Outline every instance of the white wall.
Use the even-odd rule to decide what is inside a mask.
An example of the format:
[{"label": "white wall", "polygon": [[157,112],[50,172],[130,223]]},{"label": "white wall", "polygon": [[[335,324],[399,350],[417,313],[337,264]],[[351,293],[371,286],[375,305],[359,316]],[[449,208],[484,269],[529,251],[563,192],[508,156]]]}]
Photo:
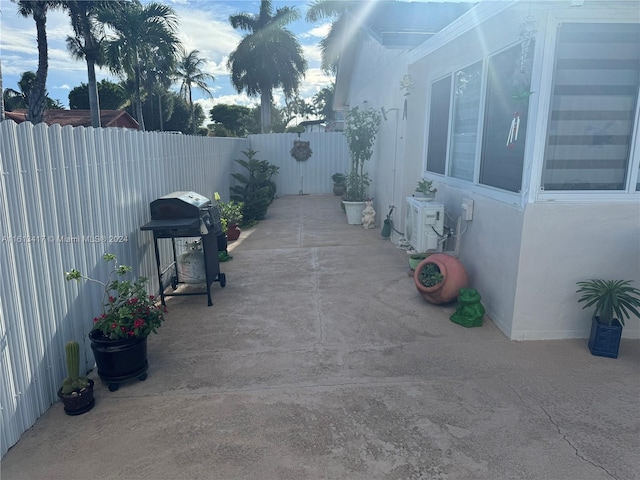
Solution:
[{"label": "white wall", "polygon": [[[410,192],[405,189],[403,185],[405,162],[405,133],[407,126],[407,120],[403,118],[404,96],[399,84],[407,70],[406,50],[396,49],[386,49],[370,37],[364,35],[360,40],[353,75],[350,84],[349,102],[350,107],[371,108],[380,111],[384,107],[387,119],[382,120],[377,138],[373,157],[364,165],[372,181],[368,194],[374,198],[374,207],[377,212],[376,223],[380,229],[391,205],[395,205],[396,209],[393,215],[394,224],[399,230],[404,213],[403,209],[404,199]],[[397,240],[398,235],[391,236]]]},{"label": "white wall", "polygon": [[[542,202],[536,186],[539,179],[546,132],[536,130],[548,115],[549,86],[554,44],[547,40],[550,29],[559,20],[598,21],[605,13],[612,19],[628,17],[633,10],[628,2],[617,2],[620,10],[602,9],[602,2],[586,2],[584,7],[571,8],[564,2],[522,2],[510,7],[504,2],[507,8],[478,28],[479,17],[469,16],[408,54],[409,69],[417,88],[410,97],[404,147],[402,190],[409,195],[425,167],[425,137],[428,127],[428,85],[448,73],[463,68],[485,56],[517,42],[520,25],[529,14],[536,20],[537,35],[530,103],[530,118],[525,157],[523,193],[510,193],[430,173],[425,174],[438,186],[437,200],[443,202],[449,216],[448,225],[455,225],[463,198],[472,198],[475,203],[474,216],[460,240],[460,259],[467,269],[472,286],[480,291],[488,315],[509,338],[520,340],[583,337],[588,336],[590,312],[582,311],[575,294],[575,281],[591,278],[631,279],[640,284],[640,216],[637,195],[627,194],[627,202],[590,194],[589,203],[576,204],[554,200]],[[626,337],[640,337],[638,319],[632,319],[623,332]],[[603,226],[593,227],[595,218]]]},{"label": "white wall", "polygon": [[[515,306],[511,338],[521,340],[540,339],[575,338],[588,337],[593,309],[582,310],[582,304],[577,304],[576,282],[593,278],[633,280],[640,289],[640,203],[632,201],[622,202],[561,203],[551,202],[530,204],[526,207]],[[625,337],[640,338],[640,319],[631,317],[626,323],[623,333]]]}]

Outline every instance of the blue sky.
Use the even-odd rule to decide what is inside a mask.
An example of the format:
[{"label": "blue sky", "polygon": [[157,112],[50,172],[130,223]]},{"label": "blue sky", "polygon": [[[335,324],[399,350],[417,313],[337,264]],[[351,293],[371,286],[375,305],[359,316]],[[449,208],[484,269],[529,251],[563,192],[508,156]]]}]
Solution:
[{"label": "blue sky", "polygon": [[[178,15],[180,24],[178,35],[187,50],[197,49],[207,61],[205,70],[216,78],[210,87],[214,98],[208,98],[199,91],[194,89],[194,100],[202,104],[206,113],[216,103],[248,105],[259,105],[259,98],[249,98],[244,93],[238,94],[231,84],[226,64],[229,55],[236,47],[244,32],[234,30],[230,25],[228,19],[231,14],[242,12],[255,13],[259,11],[260,1],[233,0],[229,1],[201,0],[159,0],[172,6]],[[23,18],[17,14],[17,5],[9,0],[0,0],[0,60],[2,64],[3,87],[18,90],[17,83],[23,71],[37,71],[37,50],[35,24],[32,18]],[[47,89],[50,97],[61,101],[63,105],[68,106],[68,94],[71,89],[87,81],[85,62],[72,59],[66,49],[65,38],[72,33],[67,14],[57,11],[50,11],[47,17],[47,29],[49,48],[49,66]],[[302,98],[310,98],[322,88],[330,84],[333,79],[321,72],[319,42],[329,30],[330,23],[309,24],[304,19],[307,8],[312,0],[273,1],[274,8],[285,6],[296,6],[302,19],[288,26],[298,37],[308,63],[308,70],[299,90]],[[97,71],[98,81],[106,78],[113,81],[119,81],[104,68]],[[282,102],[281,92],[275,91],[274,96],[276,102]],[[142,0],[145,4],[151,0]]]},{"label": "blue sky", "polygon": [[[178,35],[188,51],[196,48],[207,61],[205,70],[216,78],[211,87],[214,99],[204,98],[200,91],[194,89],[194,99],[203,104],[206,113],[215,103],[229,103],[245,105],[259,104],[259,98],[250,98],[244,94],[238,94],[232,86],[226,65],[229,54],[234,50],[241,38],[243,32],[234,30],[230,25],[228,19],[231,14],[241,12],[258,13],[260,1],[166,0],[161,2],[172,6],[178,15],[180,24]],[[22,72],[29,70],[36,72],[37,67],[37,50],[35,24],[32,18],[22,18],[17,13],[17,5],[7,0],[0,0],[0,59],[2,63],[3,87],[18,90],[17,83]],[[71,89],[86,81],[86,63],[72,59],[66,49],[65,38],[72,33],[67,14],[51,10],[47,17],[47,30],[49,46],[49,70],[47,85],[48,95],[68,106],[68,94]],[[290,25],[291,30],[297,35],[308,63],[308,71],[299,91],[303,98],[311,97],[319,90],[330,83],[332,79],[320,71],[320,55],[318,43],[328,30],[328,24],[311,25],[303,20],[309,2],[305,1],[274,2],[274,8],[286,5],[298,7],[302,19]],[[97,71],[98,80],[105,78],[115,81],[119,80],[106,70]],[[276,101],[281,98],[280,92],[275,92]]]}]

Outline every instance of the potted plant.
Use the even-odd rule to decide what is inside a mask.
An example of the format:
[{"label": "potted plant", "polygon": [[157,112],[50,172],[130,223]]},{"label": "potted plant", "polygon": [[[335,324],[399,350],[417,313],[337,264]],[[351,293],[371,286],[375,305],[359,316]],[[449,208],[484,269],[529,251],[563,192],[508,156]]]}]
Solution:
[{"label": "potted plant", "polygon": [[577,302],[586,302],[582,309],[595,306],[595,310],[592,317],[591,329],[588,346],[593,355],[613,358],[617,358],[624,320],[630,317],[629,311],[640,318],[640,290],[631,286],[632,281],[624,280],[612,280],[592,279],[590,280],[577,282],[578,289],[576,293],[582,294]]},{"label": "potted plant", "polygon": [[145,380],[147,376],[148,363],[147,358],[147,338],[150,333],[156,333],[164,319],[165,307],[157,303],[154,295],[148,295],[145,289],[146,278],[140,277],[134,281],[113,279],[114,275],[123,276],[131,271],[131,267],[117,264],[115,254],[104,254],[103,259],[107,262],[115,262],[114,266],[105,282],[90,278],[73,269],[65,274],[66,280],[86,280],[100,285],[104,288],[102,313],[93,319],[93,327],[89,334],[99,376],[109,387],[110,391],[118,390],[119,384],[134,378]]},{"label": "potted plant", "polygon": [[245,155],[246,159],[240,159],[234,160],[247,170],[243,173],[233,173],[231,174],[237,184],[231,187],[231,199],[242,203],[243,223],[250,224],[265,218],[268,208],[275,198],[277,188],[273,178],[279,171],[279,167],[264,160],[259,160],[253,157],[259,152],[252,149],[241,152]]},{"label": "potted plant", "polygon": [[431,201],[435,198],[435,194],[438,190],[433,186],[433,182],[431,180],[422,179],[418,183],[413,196],[421,200]]},{"label": "potted plant", "polygon": [[346,175],[338,172],[333,174],[331,178],[333,182],[333,191],[334,195],[339,196],[344,195],[346,187]]},{"label": "potted plant", "polygon": [[416,253],[410,255],[408,260],[411,271],[413,272],[420,263],[429,256],[432,254],[426,253]]},{"label": "potted plant", "polygon": [[85,376],[79,376],[79,345],[77,341],[69,341],[65,346],[67,370],[68,377],[64,379],[60,388],[57,394],[63,403],[65,414],[73,416],[82,414],[91,410],[95,404],[93,392],[94,384],[93,380],[89,379]]},{"label": "potted plant", "polygon": [[354,107],[346,116],[346,124],[344,132],[351,158],[351,169],[346,179],[346,191],[343,201],[347,215],[347,223],[359,226],[362,222],[362,215],[367,197],[367,188],[370,183],[369,175],[364,169],[364,164],[373,156],[373,150],[381,119],[381,115],[377,110]]},{"label": "potted plant", "polygon": [[456,298],[461,288],[465,288],[468,283],[468,277],[465,269],[461,262],[454,257],[444,254],[439,253],[431,255],[418,264],[414,272],[414,281],[416,288],[425,300],[435,304],[448,303]]},{"label": "potted plant", "polygon": [[218,202],[223,230],[226,234],[229,241],[234,241],[238,239],[241,232],[239,225],[242,221],[243,217],[242,211],[243,207],[243,202],[233,201],[234,200],[227,202]]}]

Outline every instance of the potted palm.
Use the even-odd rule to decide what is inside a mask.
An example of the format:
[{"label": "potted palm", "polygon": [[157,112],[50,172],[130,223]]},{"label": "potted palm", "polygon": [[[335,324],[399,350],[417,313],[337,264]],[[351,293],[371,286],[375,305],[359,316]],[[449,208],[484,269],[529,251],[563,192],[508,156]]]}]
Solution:
[{"label": "potted palm", "polygon": [[102,313],[93,319],[93,327],[89,334],[99,376],[109,387],[110,392],[117,390],[120,384],[134,378],[145,380],[147,376],[148,365],[147,356],[147,338],[150,333],[156,333],[164,318],[165,308],[157,302],[153,295],[148,295],[145,288],[146,278],[140,277],[134,281],[114,279],[114,275],[125,276],[131,271],[131,267],[117,264],[115,254],[104,254],[103,259],[107,262],[115,262],[114,266],[105,282],[90,278],[73,269],[65,274],[66,280],[85,280],[101,285],[104,290]]},{"label": "potted palm", "polygon": [[582,309],[595,306],[595,310],[592,317],[591,330],[588,345],[592,355],[613,358],[617,358],[622,331],[626,319],[630,317],[629,311],[640,318],[640,290],[631,286],[632,281],[624,280],[612,280],[592,279],[590,280],[577,282],[578,289],[576,293],[582,294],[577,302],[586,302]]},{"label": "potted palm", "polygon": [[82,414],[91,410],[95,404],[93,392],[94,384],[93,380],[89,379],[85,376],[79,376],[79,343],[76,341],[69,341],[65,346],[67,370],[68,377],[64,379],[60,388],[57,394],[63,403],[65,414],[73,416]]},{"label": "potted palm", "polygon": [[344,132],[351,157],[351,169],[346,178],[346,192],[343,198],[343,202],[347,215],[347,223],[354,225],[362,225],[362,212],[365,207],[365,201],[368,197],[366,192],[370,182],[368,174],[364,169],[365,162],[373,156],[373,150],[381,119],[381,115],[377,110],[354,107],[346,117],[346,124]]},{"label": "potted palm", "polygon": [[449,255],[440,253],[430,255],[419,263],[414,272],[414,281],[416,288],[423,298],[430,303],[437,304],[448,303],[455,299],[458,295],[461,288],[465,288],[468,283],[468,277],[465,268],[459,260]]}]

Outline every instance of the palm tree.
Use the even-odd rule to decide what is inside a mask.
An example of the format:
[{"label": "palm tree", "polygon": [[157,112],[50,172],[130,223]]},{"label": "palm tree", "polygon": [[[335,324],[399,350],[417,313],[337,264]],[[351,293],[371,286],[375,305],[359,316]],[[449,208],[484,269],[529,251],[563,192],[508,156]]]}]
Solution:
[{"label": "palm tree", "polygon": [[105,62],[113,73],[117,74],[124,78],[131,78],[134,82],[135,92],[136,114],[140,127],[144,131],[144,121],[142,111],[142,96],[141,87],[143,79],[143,71],[149,64],[150,60],[158,56],[174,57],[179,43],[175,33],[178,26],[176,14],[171,7],[157,3],[150,3],[143,6],[139,0],[122,3],[121,8],[101,10],[98,15],[98,20],[106,24],[113,30],[114,34],[105,40]]},{"label": "palm tree", "polygon": [[48,47],[46,29],[46,15],[49,7],[56,7],[59,3],[54,0],[18,0],[18,13],[24,17],[32,16],[36,24],[38,55],[38,66],[34,83],[28,95],[29,99],[28,108],[28,118],[33,124],[42,123],[46,99],[46,81],[48,73]]},{"label": "palm tree", "polygon": [[158,108],[159,130],[164,132],[164,112],[162,100],[167,94],[175,76],[177,59],[174,57],[167,57],[157,56],[150,63],[145,72],[145,87],[150,95],[149,104],[153,113],[153,108],[152,103],[154,94],[158,102]]},{"label": "palm tree", "polygon": [[328,121],[333,121],[335,118],[335,113],[333,109],[333,101],[335,88],[335,84],[333,83],[330,85],[323,88],[314,95],[312,102],[316,109],[316,113]]},{"label": "palm tree", "polygon": [[305,74],[307,64],[303,56],[302,49],[292,32],[284,27],[300,17],[295,7],[281,7],[273,14],[272,1],[262,0],[258,15],[242,13],[231,16],[229,20],[233,27],[247,32],[229,58],[228,65],[231,71],[231,81],[238,92],[245,90],[249,96],[261,96],[261,133],[269,132],[271,125],[271,102],[273,89],[280,87],[284,90],[285,96],[290,97],[297,91],[301,77]]},{"label": "palm tree", "polygon": [[197,131],[197,126],[195,120],[195,112],[192,97],[192,85],[200,89],[210,97],[213,96],[207,85],[207,81],[214,81],[213,75],[203,72],[202,68],[206,62],[204,59],[198,56],[199,50],[193,50],[188,53],[182,50],[176,69],[176,78],[181,81],[180,91],[180,95],[188,101],[191,109],[193,132],[195,135]]},{"label": "palm tree", "polygon": [[97,14],[101,9],[110,8],[119,8],[122,2],[118,0],[114,2],[105,0],[66,0],[61,2],[61,7],[68,10],[75,37],[68,36],[66,40],[67,46],[73,57],[79,60],[85,60],[87,65],[89,102],[93,127],[100,128],[100,112],[99,99],[95,71],[95,67],[103,64],[101,42],[104,35],[103,25],[97,21]]},{"label": "palm tree", "polygon": [[333,19],[333,22],[326,37],[320,41],[321,53],[321,67],[325,72],[335,74],[336,72],[341,50],[346,41],[348,21],[347,16],[348,6],[346,0],[317,0],[309,6],[306,15],[307,22],[317,22],[326,19]]}]

